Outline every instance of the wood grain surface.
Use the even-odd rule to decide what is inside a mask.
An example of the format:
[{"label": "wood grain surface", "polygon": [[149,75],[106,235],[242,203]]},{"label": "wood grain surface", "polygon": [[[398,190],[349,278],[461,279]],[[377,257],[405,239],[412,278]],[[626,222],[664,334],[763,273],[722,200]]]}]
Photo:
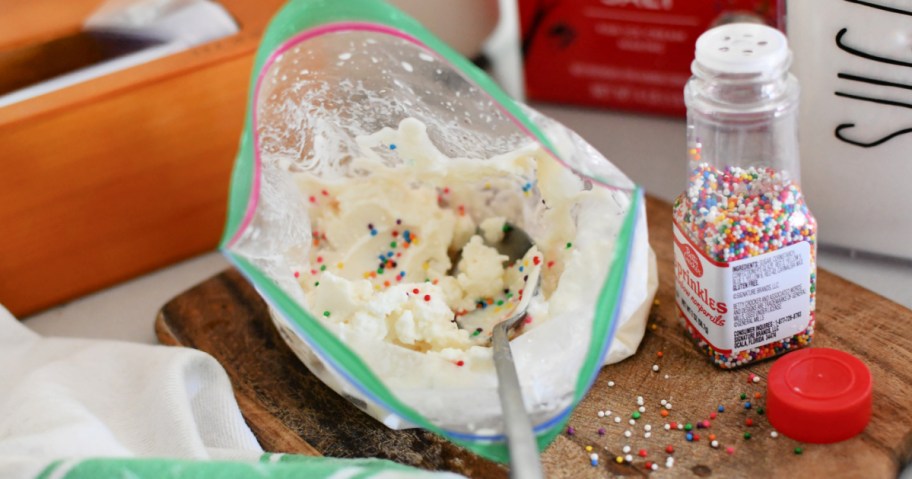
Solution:
[{"label": "wood grain surface", "polygon": [[[912,311],[823,270],[818,275],[818,319],[813,345],[840,349],[856,355],[868,365],[874,378],[874,408],[871,423],[860,436],[834,445],[802,444],[783,436],[770,437],[771,427],[758,409],[764,406],[765,378],[773,360],[734,371],[720,371],[700,355],[675,320],[670,205],[650,198],[647,203],[651,243],[659,261],[660,286],[646,335],[634,357],[603,369],[591,390],[570,419],[576,434],[559,436],[541,455],[548,478],[596,478],[620,476],[696,477],[894,477],[912,455]],[[155,326],[162,343],[189,346],[211,353],[226,368],[247,421],[266,450],[343,457],[377,456],[428,469],[456,471],[471,477],[507,477],[506,468],[480,458],[426,431],[390,431],[345,401],[313,377],[279,337],[262,302],[249,284],[234,270],[229,270],[178,296],[163,307]],[[682,431],[664,431],[665,422],[694,423],[707,419],[722,404],[725,408],[707,429],[693,429],[700,439],[689,443]],[[634,427],[627,423],[637,406],[637,396],[643,396],[646,409]],[[631,446],[632,463],[615,463],[625,445]],[[674,448],[675,465],[670,469],[664,468],[667,445]],[[673,404],[667,419],[660,416],[662,398]],[[590,466],[588,446],[601,457],[597,467]],[[661,468],[653,473],[645,469],[646,461],[657,461]],[[754,404],[750,410],[743,408],[742,392]],[[718,449],[710,447],[710,433],[721,443]],[[759,384],[748,381],[750,372],[761,376]],[[651,437],[645,438],[645,425],[652,425]],[[599,418],[598,411],[611,411],[611,415]]]}]

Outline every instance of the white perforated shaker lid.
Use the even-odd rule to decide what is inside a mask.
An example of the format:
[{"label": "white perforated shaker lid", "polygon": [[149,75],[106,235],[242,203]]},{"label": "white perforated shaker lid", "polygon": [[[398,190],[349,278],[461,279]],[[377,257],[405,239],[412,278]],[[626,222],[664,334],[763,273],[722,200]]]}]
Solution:
[{"label": "white perforated shaker lid", "polygon": [[704,67],[715,71],[740,74],[761,73],[788,66],[791,57],[786,38],[780,31],[766,25],[749,23],[732,23],[713,28],[702,34],[696,42],[695,61]]}]

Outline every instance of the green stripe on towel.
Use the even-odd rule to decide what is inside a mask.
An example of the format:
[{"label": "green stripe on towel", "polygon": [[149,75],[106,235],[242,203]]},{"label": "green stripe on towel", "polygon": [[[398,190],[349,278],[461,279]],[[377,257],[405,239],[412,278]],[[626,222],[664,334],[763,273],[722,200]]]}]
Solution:
[{"label": "green stripe on towel", "polygon": [[382,459],[345,459],[305,456],[290,454],[265,454],[257,462],[139,458],[119,458],[87,459],[77,462],[58,460],[50,464],[36,479],[95,479],[118,478],[143,479],[197,479],[201,478],[234,479],[248,478],[273,479],[321,478],[340,474],[349,479],[367,479],[380,475],[387,477],[422,478],[461,477],[454,474],[428,472]]}]

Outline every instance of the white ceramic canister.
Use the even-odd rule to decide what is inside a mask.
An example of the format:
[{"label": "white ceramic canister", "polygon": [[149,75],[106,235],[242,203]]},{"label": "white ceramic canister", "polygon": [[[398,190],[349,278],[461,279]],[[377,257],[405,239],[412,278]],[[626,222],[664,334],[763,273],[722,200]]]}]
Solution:
[{"label": "white ceramic canister", "polygon": [[819,239],[822,244],[912,259],[912,210],[909,193],[912,182],[912,0],[787,0],[787,32],[794,55],[792,70],[803,86],[800,110],[800,137],[803,189],[820,225]]}]

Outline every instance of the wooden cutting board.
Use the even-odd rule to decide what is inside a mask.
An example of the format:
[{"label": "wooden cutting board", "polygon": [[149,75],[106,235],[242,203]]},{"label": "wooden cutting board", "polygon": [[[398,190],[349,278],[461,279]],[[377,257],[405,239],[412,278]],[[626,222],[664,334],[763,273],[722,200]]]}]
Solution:
[{"label": "wooden cutting board", "polygon": [[[603,369],[591,390],[569,421],[576,434],[559,436],[541,455],[548,478],[591,478],[651,475],[662,477],[895,477],[912,455],[912,311],[827,272],[818,272],[817,326],[813,345],[845,350],[865,361],[874,378],[873,416],[865,432],[851,440],[829,445],[801,444],[783,436],[772,438],[771,427],[759,410],[764,404],[765,379],[772,360],[732,372],[719,370],[700,355],[675,320],[670,205],[651,198],[647,200],[651,244],[658,258],[660,285],[646,335],[634,357]],[[155,324],[161,343],[193,347],[210,353],[226,368],[245,418],[266,450],[343,457],[381,457],[427,469],[456,471],[471,477],[506,478],[507,469],[470,453],[433,434],[421,430],[391,431],[351,405],[315,378],[282,341],[270,320],[266,307],[247,281],[230,269],[178,296],[164,306]],[[726,409],[706,429],[694,429],[701,439],[687,442],[683,431],[664,431],[665,422],[695,423],[705,419],[722,404]],[[635,427],[628,424],[631,413],[637,409],[637,396],[643,397],[647,409]],[[615,459],[627,444],[632,448],[633,463],[618,464]],[[664,468],[668,445],[674,447],[674,468]],[[663,398],[673,405],[667,418],[660,417],[660,402]],[[601,456],[598,467],[590,465],[588,447]],[[657,461],[662,469],[650,473],[644,467],[647,461]],[[722,447],[711,448],[709,434],[715,434]],[[750,410],[743,408],[742,392],[754,404]],[[750,372],[763,378],[758,384],[748,381]],[[652,425],[651,438],[645,438],[645,424]],[[598,417],[598,411],[612,411],[609,417]]]}]

